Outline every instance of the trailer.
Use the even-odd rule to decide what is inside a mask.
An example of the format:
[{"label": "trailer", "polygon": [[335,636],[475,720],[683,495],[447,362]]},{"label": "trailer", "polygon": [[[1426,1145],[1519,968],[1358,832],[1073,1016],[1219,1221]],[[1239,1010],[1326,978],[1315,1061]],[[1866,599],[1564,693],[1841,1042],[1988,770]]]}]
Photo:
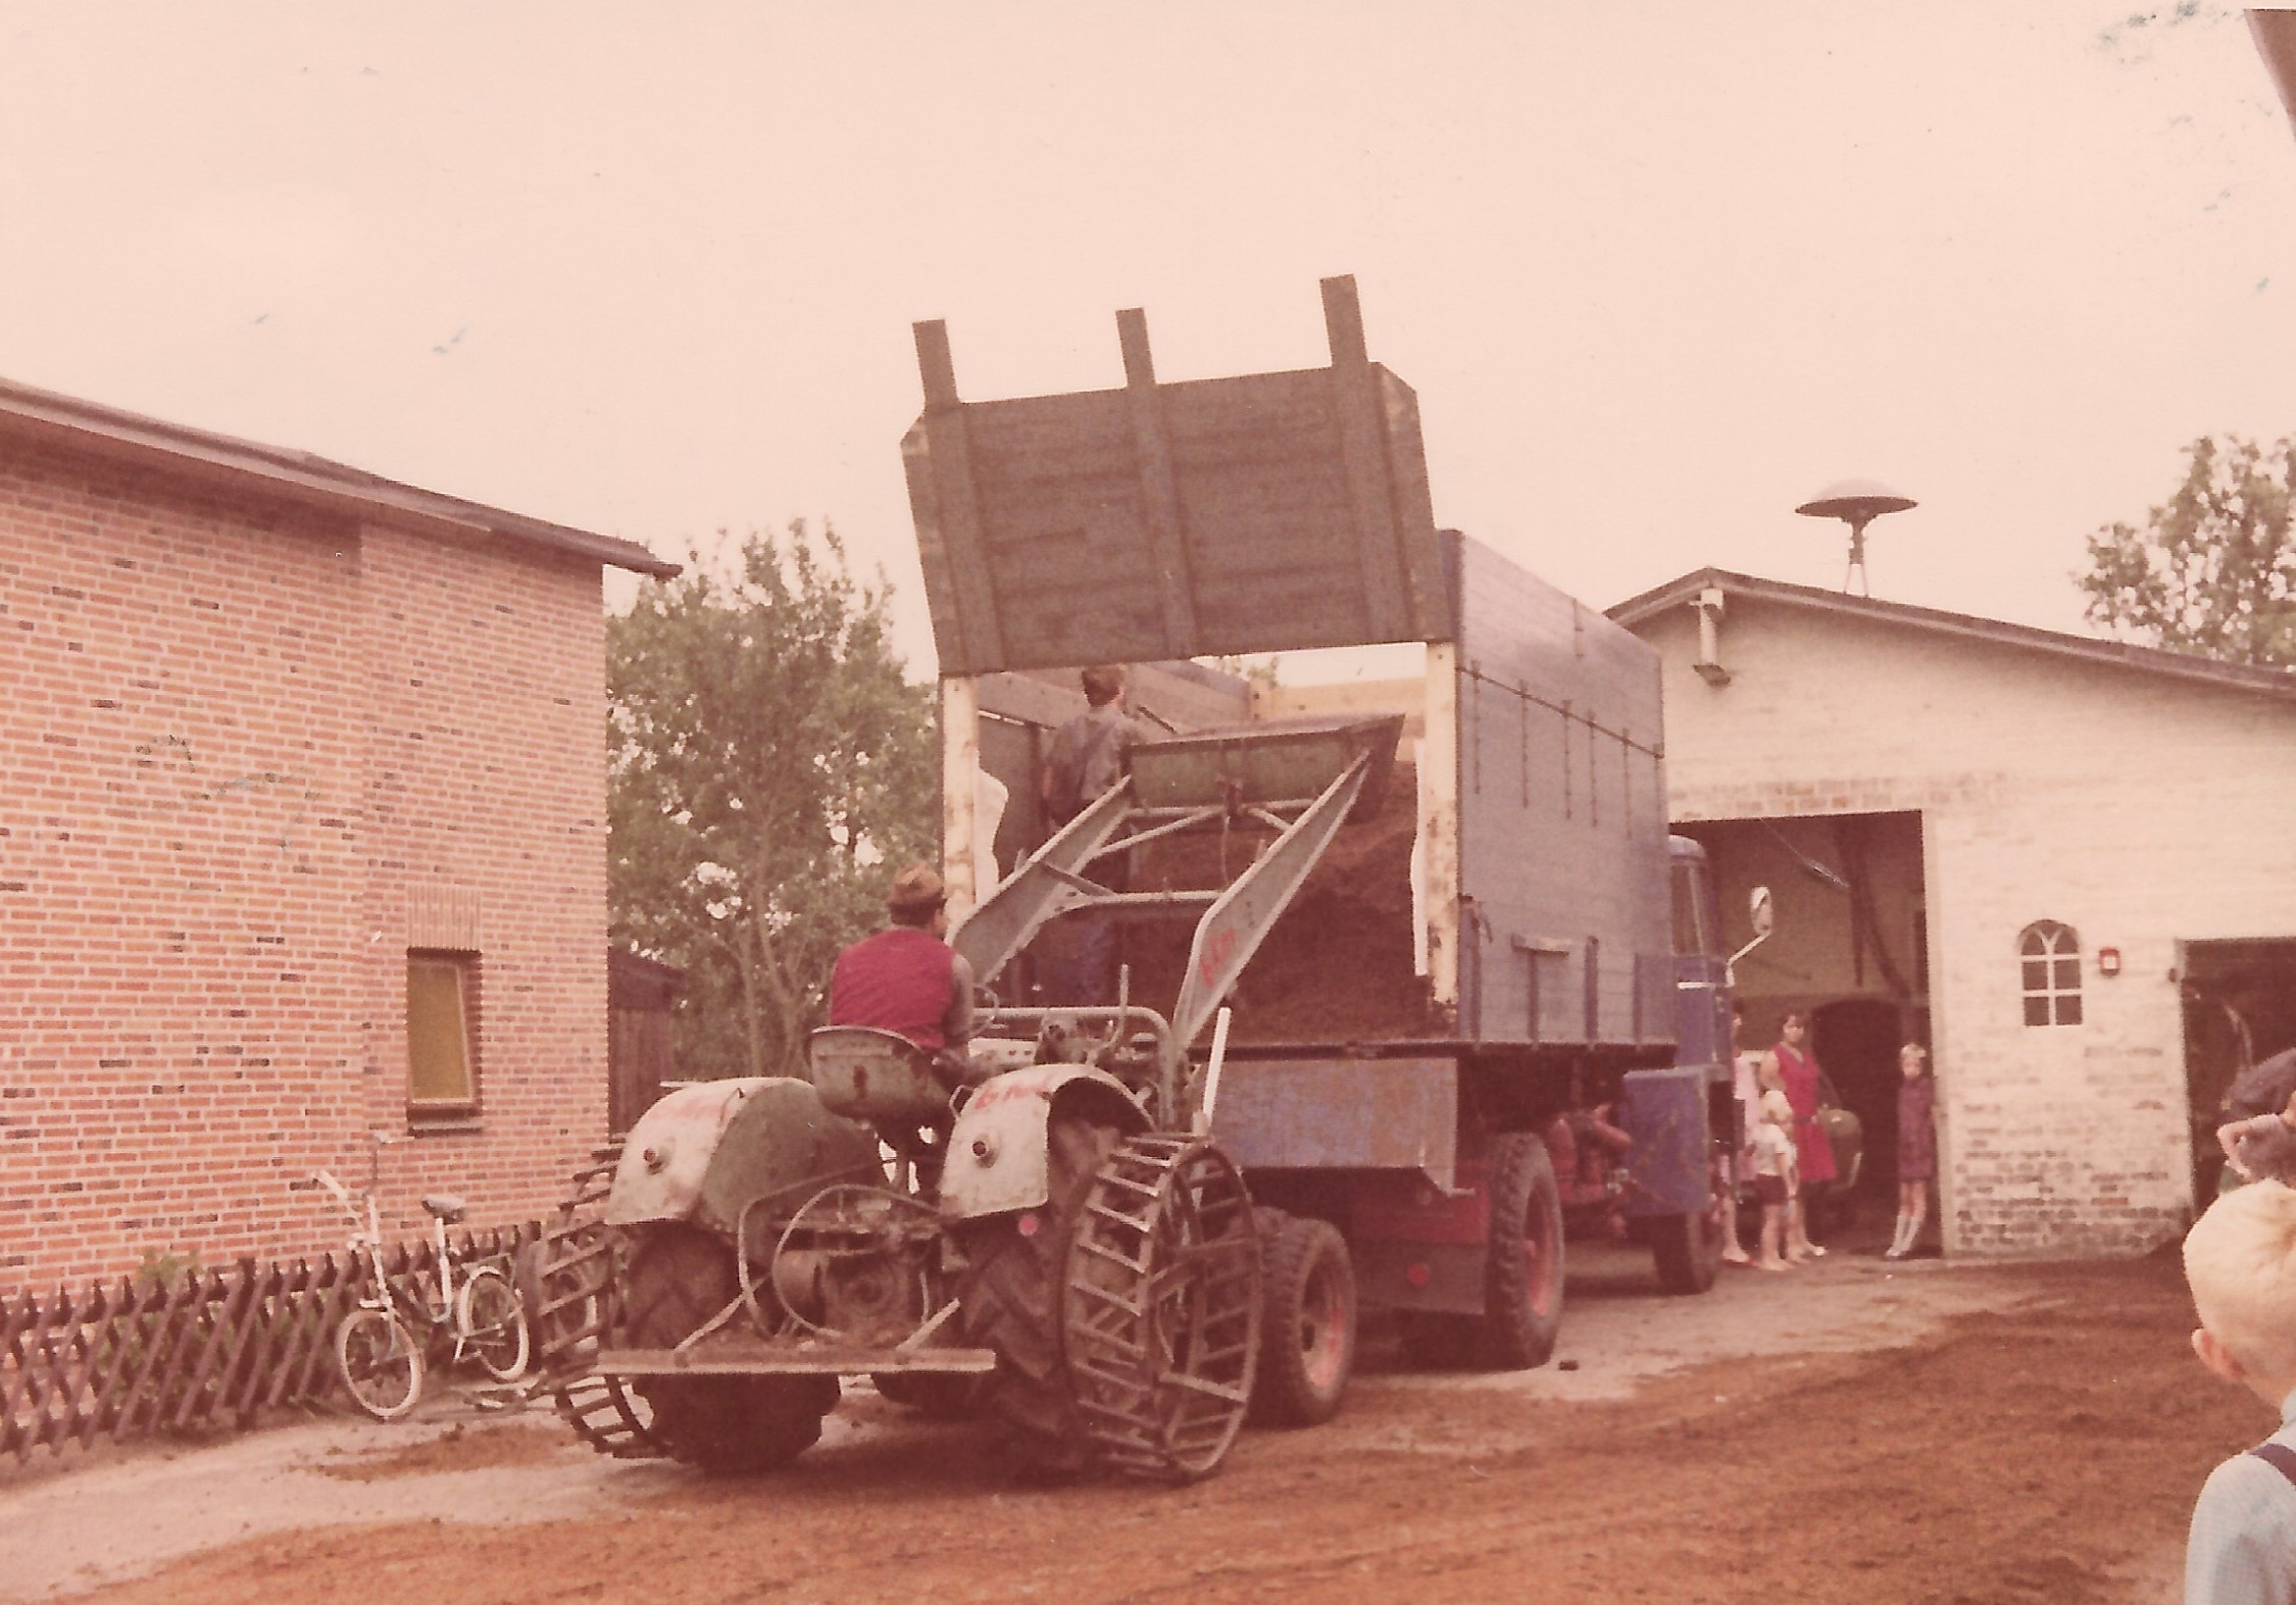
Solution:
[{"label": "trailer", "polygon": [[[1130,1002],[1166,1000],[1203,1127],[1244,1173],[1269,1249],[1259,1415],[1309,1422],[1337,1409],[1358,1308],[1392,1311],[1412,1351],[1433,1362],[1534,1366],[1550,1356],[1562,1313],[1567,1204],[1628,1223],[1671,1291],[1701,1292],[1715,1278],[1736,1106],[1728,1091],[1726,962],[1703,851],[1667,831],[1659,662],[1637,638],[1472,538],[1434,527],[1413,392],[1367,354],[1352,281],[1324,281],[1329,368],[1175,383],[1156,380],[1141,313],[1117,315],[1127,384],[1120,391],[962,402],[943,326],[917,327],[927,408],[903,444],[942,672],[945,879],[970,909],[950,938],[1011,1008],[986,1017],[989,1035],[1059,1028],[1121,1040],[1122,1026],[1037,992],[1028,958],[1068,922],[1123,922]],[[1062,675],[1088,663],[1160,663],[1389,644],[1421,648],[1415,678],[1238,697],[1232,719],[1138,746],[1129,778],[992,883],[975,845],[974,774],[985,766],[1013,797],[1032,799]],[[1223,875],[1190,874],[1184,843],[1213,831],[1226,844]],[[1310,833],[1298,828],[1357,757],[1363,774]],[[1584,1139],[1605,1127],[1632,1139],[1614,1163]],[[1215,1049],[1213,1020],[1233,1000],[1232,1029]]]}]

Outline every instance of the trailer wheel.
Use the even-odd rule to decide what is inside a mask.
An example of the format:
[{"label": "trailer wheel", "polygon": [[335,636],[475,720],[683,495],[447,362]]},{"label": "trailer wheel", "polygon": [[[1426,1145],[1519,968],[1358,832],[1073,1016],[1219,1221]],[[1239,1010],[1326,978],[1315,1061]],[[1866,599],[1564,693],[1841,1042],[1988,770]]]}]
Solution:
[{"label": "trailer wheel", "polygon": [[1658,1279],[1663,1290],[1676,1294],[1696,1294],[1709,1290],[1719,1275],[1724,1244],[1721,1188],[1730,1185],[1726,1158],[1718,1155],[1714,1162],[1709,1203],[1704,1212],[1648,1218],[1645,1223]]},{"label": "trailer wheel", "polygon": [[[823,1419],[840,1396],[836,1378],[821,1376],[643,1378],[635,1382],[635,1391],[653,1408],[647,1433],[674,1458],[719,1475],[752,1474],[787,1463],[820,1437]],[[695,1228],[674,1225],[654,1228],[637,1246],[626,1275],[626,1331],[630,1347],[671,1349],[723,1310],[740,1291],[731,1246]]]},{"label": "trailer wheel", "polygon": [[1564,1229],[1559,1189],[1546,1145],[1538,1132],[1510,1132],[1493,1139],[1486,1178],[1489,1194],[1489,1226],[1485,1269],[1485,1309],[1480,1335],[1484,1361],[1496,1369],[1513,1370],[1541,1366],[1550,1358],[1559,1333],[1564,1297]]},{"label": "trailer wheel", "polygon": [[1357,1335],[1357,1301],[1349,1251],[1343,1235],[1327,1222],[1266,1208],[1255,1212],[1261,1236],[1264,1298],[1259,1369],[1252,1396],[1251,1420],[1266,1426],[1311,1426],[1326,1422],[1338,1413],[1352,1369]]}]

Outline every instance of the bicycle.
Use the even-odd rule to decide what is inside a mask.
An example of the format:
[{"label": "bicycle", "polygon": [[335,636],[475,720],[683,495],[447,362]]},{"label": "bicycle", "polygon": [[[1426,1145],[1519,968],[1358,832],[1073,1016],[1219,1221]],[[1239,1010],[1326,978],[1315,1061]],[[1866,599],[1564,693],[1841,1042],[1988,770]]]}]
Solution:
[{"label": "bicycle", "polygon": [[357,1308],[346,1314],[335,1329],[333,1347],[338,1372],[355,1405],[377,1421],[392,1421],[411,1411],[424,1391],[426,1352],[451,1337],[450,1365],[472,1356],[495,1382],[512,1383],[524,1375],[529,1354],[529,1335],[524,1308],[498,1258],[465,1268],[458,1285],[459,1260],[447,1245],[446,1227],[464,1218],[464,1202],[449,1196],[425,1196],[422,1201],[431,1220],[432,1244],[438,1270],[434,1300],[429,1278],[391,1277],[384,1267],[373,1171],[367,1190],[357,1195],[323,1169],[313,1179],[334,1194],[351,1220],[354,1265],[363,1254],[371,1272]]}]

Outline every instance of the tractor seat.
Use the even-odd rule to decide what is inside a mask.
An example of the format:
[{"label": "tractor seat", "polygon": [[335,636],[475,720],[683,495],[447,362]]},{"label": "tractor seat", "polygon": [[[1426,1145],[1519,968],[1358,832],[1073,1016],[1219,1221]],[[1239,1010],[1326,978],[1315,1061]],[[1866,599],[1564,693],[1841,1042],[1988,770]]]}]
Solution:
[{"label": "tractor seat", "polygon": [[463,1220],[467,1206],[463,1199],[448,1195],[432,1195],[422,1198],[422,1204],[427,1212],[444,1224],[457,1224]]},{"label": "tractor seat", "polygon": [[808,1062],[811,1078],[828,1111],[845,1118],[897,1124],[929,1122],[945,1116],[950,1092],[956,1083],[953,1073],[944,1073],[930,1052],[898,1033],[871,1027],[825,1027],[809,1033]]}]

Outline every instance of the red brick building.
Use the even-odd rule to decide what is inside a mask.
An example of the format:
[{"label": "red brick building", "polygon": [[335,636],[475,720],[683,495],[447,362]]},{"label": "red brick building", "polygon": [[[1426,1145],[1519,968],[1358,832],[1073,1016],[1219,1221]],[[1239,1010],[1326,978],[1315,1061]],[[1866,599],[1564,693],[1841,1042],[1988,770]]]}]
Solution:
[{"label": "red brick building", "polygon": [[607,1127],[607,974],[602,567],[674,574],[640,546],[421,491],[312,457],[219,437],[0,382],[0,1291],[131,1268],[145,1252],[229,1259],[312,1251],[342,1238],[331,1201],[296,1185],[321,1165],[363,1182],[374,1129],[404,1138],[380,1151],[385,1214],[411,1229],[423,1191],[460,1192],[480,1224],[536,1216]]}]

